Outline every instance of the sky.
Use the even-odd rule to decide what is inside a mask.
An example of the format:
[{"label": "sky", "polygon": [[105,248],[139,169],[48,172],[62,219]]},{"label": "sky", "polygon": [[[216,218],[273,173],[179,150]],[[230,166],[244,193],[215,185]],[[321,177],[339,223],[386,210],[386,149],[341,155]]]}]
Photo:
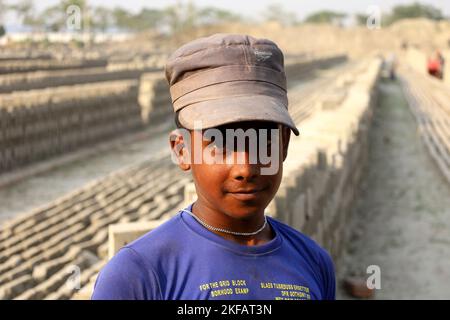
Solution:
[{"label": "sky", "polygon": [[[410,4],[416,2],[409,0],[308,0],[248,0],[244,1],[240,0],[193,0],[194,4],[201,6],[212,6],[229,10],[251,18],[257,19],[268,5],[275,4],[280,4],[286,9],[295,13],[299,19],[302,19],[311,13],[320,10],[326,9],[344,12],[349,14],[360,13],[367,13],[368,8],[373,5],[379,6],[382,12],[388,12],[393,6],[401,4]],[[121,0],[87,0],[89,4],[95,6],[100,5],[112,8],[118,6],[133,12],[138,12],[143,7],[158,8],[162,8],[178,2],[188,2],[181,0],[129,0],[125,1]],[[450,16],[450,0],[421,0],[417,2],[424,4],[430,4],[442,10],[446,16]],[[39,10],[59,2],[59,0],[41,0],[34,1],[37,8]],[[15,24],[14,17],[9,14],[7,21],[8,24]],[[14,3],[15,0],[6,0],[7,3]]]}]

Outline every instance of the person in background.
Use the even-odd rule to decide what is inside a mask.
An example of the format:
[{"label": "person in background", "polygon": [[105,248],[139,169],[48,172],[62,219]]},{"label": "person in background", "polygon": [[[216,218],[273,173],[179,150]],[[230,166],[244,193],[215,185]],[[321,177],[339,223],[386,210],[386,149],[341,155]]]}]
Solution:
[{"label": "person in background", "polygon": [[429,57],[429,58],[427,62],[427,68],[428,74],[439,79],[443,79],[443,69],[445,61],[441,53],[437,50]]}]

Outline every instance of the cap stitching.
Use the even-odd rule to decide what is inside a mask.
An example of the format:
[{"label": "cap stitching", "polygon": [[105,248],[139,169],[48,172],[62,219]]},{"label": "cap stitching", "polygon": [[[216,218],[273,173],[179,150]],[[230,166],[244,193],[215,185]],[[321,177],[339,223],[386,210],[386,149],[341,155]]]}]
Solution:
[{"label": "cap stitching", "polygon": [[[175,61],[182,58],[191,56],[198,53],[208,50],[210,50],[227,47],[232,46],[242,46],[247,44],[238,43],[240,44],[233,44],[221,45],[210,47],[203,48],[199,49],[196,51],[188,53],[187,54],[174,57],[170,58],[169,60]],[[261,44],[255,44],[253,45],[264,46],[268,46],[272,47],[276,49],[282,53],[279,47],[273,44],[268,44],[263,43]],[[250,44],[246,46],[252,46]]]},{"label": "cap stitching", "polygon": [[247,56],[246,46],[242,44],[241,47],[243,51],[245,63],[246,67],[247,66],[250,64]]}]

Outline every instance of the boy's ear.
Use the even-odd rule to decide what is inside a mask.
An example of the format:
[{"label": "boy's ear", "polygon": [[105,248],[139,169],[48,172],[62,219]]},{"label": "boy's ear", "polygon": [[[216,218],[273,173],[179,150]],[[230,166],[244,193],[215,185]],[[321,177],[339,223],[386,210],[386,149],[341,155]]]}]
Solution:
[{"label": "boy's ear", "polygon": [[189,158],[190,160],[187,144],[190,143],[181,132],[178,128],[169,133],[169,141],[170,147],[172,151],[172,159],[175,160],[178,165],[183,171],[187,171],[191,169]]},{"label": "boy's ear", "polygon": [[290,142],[291,130],[289,127],[283,125],[281,126],[282,130],[282,144],[283,150],[282,148],[283,156],[283,163],[286,158],[287,158],[289,142]]}]

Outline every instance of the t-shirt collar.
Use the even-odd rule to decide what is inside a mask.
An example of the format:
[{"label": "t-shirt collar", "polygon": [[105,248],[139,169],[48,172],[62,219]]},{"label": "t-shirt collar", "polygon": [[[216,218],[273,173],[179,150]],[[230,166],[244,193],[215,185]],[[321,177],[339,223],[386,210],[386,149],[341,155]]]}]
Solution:
[{"label": "t-shirt collar", "polygon": [[[218,235],[205,227],[189,214],[180,210],[179,213],[182,221],[187,227],[198,235],[220,246],[239,254],[250,255],[262,255],[272,253],[280,247],[282,242],[282,238],[273,218],[267,216],[267,220],[275,234],[274,238],[268,242],[261,245],[249,246],[239,244]],[[193,203],[184,209],[192,211]]]}]

